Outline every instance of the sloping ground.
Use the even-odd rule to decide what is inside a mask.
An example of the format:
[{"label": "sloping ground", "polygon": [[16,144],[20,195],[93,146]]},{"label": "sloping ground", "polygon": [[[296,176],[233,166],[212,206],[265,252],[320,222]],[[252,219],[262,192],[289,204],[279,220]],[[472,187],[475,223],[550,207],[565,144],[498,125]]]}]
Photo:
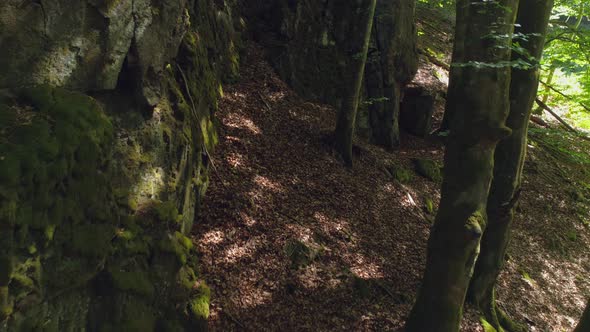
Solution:
[{"label": "sloping ground", "polygon": [[[355,168],[349,171],[334,158],[323,139],[335,124],[335,109],[303,100],[278,79],[256,46],[250,44],[245,55],[241,81],[227,87],[217,115],[220,120],[220,143],[214,154],[215,171],[202,211],[203,218],[195,227],[195,241],[201,254],[202,272],[212,290],[210,326],[213,331],[382,331],[400,328],[410,309],[419,284],[425,260],[427,238],[432,218],[425,207],[426,201],[439,202],[438,184],[414,174],[412,179],[402,184],[391,176],[391,166],[401,169],[412,169],[411,158],[442,159],[442,147],[436,143],[404,136],[401,150],[390,153],[362,142],[357,142]],[[570,187],[563,187],[564,180],[554,177],[557,166],[547,163],[541,149],[532,152],[535,158],[527,163],[527,176],[508,263],[499,283],[499,299],[508,313],[525,322],[535,331],[558,331],[571,329],[583,309],[585,297],[590,295],[588,248],[588,230],[578,218],[587,218],[573,202]],[[463,331],[480,331],[476,313],[467,307]]]},{"label": "sloping ground", "polygon": [[[215,160],[218,172],[212,181],[203,210],[203,222],[196,227],[198,246],[203,255],[201,262],[204,274],[213,291],[211,327],[217,331],[238,330],[379,330],[400,326],[411,305],[424,261],[424,247],[430,226],[421,210],[425,197],[438,201],[436,183],[417,177],[407,186],[395,183],[384,168],[392,163],[409,168],[411,156],[441,158],[440,148],[426,145],[390,154],[372,146],[359,143],[354,170],[348,170],[337,161],[323,142],[323,137],[335,124],[335,110],[302,100],[277,78],[257,48],[251,47],[245,60],[241,82],[227,88],[218,115],[221,122],[221,142],[215,154],[224,158]],[[317,255],[311,264],[298,268],[292,267],[292,247],[297,247],[298,240],[304,243]]]}]

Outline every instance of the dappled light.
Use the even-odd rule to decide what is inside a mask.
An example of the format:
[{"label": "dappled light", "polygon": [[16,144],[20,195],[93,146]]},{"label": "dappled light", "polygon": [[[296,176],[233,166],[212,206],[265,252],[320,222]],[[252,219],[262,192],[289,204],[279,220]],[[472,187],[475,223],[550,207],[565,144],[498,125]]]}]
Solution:
[{"label": "dappled light", "polygon": [[[400,163],[382,149],[362,143],[361,162],[352,172],[344,169],[331,155],[319,133],[329,130],[335,120],[333,108],[302,100],[274,75],[266,63],[262,62],[260,51],[256,46],[249,46],[242,82],[227,87],[218,115],[223,125],[220,130],[223,138],[216,150],[225,157],[217,167],[217,175],[212,178],[203,210],[203,221],[196,226],[197,244],[202,255],[202,270],[214,293],[210,323],[213,328],[223,330],[239,329],[241,324],[251,329],[264,329],[264,322],[273,321],[276,326],[291,329],[301,326],[370,326],[384,328],[401,321],[417,285],[418,263],[424,260],[423,248],[430,225],[424,220],[423,203],[425,199],[438,202],[437,184],[417,176],[404,185],[390,178],[384,167],[388,163]],[[432,144],[423,141],[421,149],[403,150],[402,164],[411,169],[410,158],[438,158],[442,156]],[[314,321],[308,320],[304,313],[313,310]],[[350,313],[337,315],[333,322],[331,312]],[[290,319],[296,311],[299,321]],[[370,305],[376,301],[380,308]]]},{"label": "dappled light", "polygon": [[223,121],[225,126],[247,130],[254,134],[261,134],[261,130],[249,119],[241,115],[237,114],[233,114]]},{"label": "dappled light", "polygon": [[590,9],[586,0],[274,0],[266,1],[196,0],[192,1],[0,0],[0,295],[0,332],[57,331],[212,331],[577,332],[590,332]]}]

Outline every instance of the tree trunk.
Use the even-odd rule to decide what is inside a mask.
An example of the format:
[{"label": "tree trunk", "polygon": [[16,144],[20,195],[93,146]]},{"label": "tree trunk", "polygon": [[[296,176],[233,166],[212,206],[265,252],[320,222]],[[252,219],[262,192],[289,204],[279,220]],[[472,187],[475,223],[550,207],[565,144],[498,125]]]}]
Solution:
[{"label": "tree trunk", "polygon": [[338,117],[336,127],[334,133],[334,147],[336,151],[340,155],[347,166],[352,166],[352,143],[359,98],[367,55],[373,20],[376,4],[376,0],[363,0],[358,2],[356,21],[352,25],[350,36],[351,40],[350,46],[349,63],[347,67],[346,80],[341,108]]},{"label": "tree trunk", "polygon": [[574,331],[575,332],[585,332],[590,331],[590,300],[589,300],[586,308],[579,322]]},{"label": "tree trunk", "polygon": [[[467,26],[465,19],[459,19],[468,15],[468,7],[465,6],[461,7],[457,6],[456,11],[456,18],[454,36],[454,41],[464,40]],[[450,129],[450,125],[452,121],[453,109],[450,109],[451,103],[447,103],[444,111],[442,122],[438,131],[439,132],[448,132]],[[464,43],[455,42],[453,46],[452,62],[456,61],[464,58],[465,47]],[[449,86],[454,85],[454,81],[461,78],[463,67],[458,66],[454,66],[449,73]],[[447,95],[447,100],[452,100],[458,97],[451,95],[457,91],[454,91],[448,88]]]},{"label": "tree trunk", "polygon": [[401,91],[413,78],[417,70],[416,30],[414,17],[415,7],[415,0],[378,0],[375,11],[371,43],[371,55],[366,64],[365,83],[366,95],[369,102],[368,111],[372,143],[391,149],[399,145],[399,118]]},{"label": "tree trunk", "polygon": [[[495,288],[496,280],[504,264],[506,251],[509,241],[515,206],[518,200],[522,179],[522,171],[526,153],[528,123],[538,86],[539,72],[539,63],[542,53],[549,18],[554,0],[521,0],[517,20],[517,31],[528,38],[519,41],[522,47],[528,51],[528,56],[535,57],[529,69],[512,69],[510,89],[510,112],[505,124],[513,131],[510,136],[498,143],[494,158],[494,174],[487,205],[488,223],[481,242],[481,251],[476,264],[468,295],[468,299],[479,308],[487,322],[499,331],[526,331],[526,329],[512,322],[497,306],[495,300]],[[522,55],[514,53],[512,59],[530,61]]]},{"label": "tree trunk", "polygon": [[461,76],[455,76],[449,87],[448,108],[453,110],[453,118],[450,135],[445,154],[445,172],[439,208],[428,244],[427,263],[418,297],[407,321],[406,330],[410,332],[459,331],[463,305],[474,265],[479,252],[479,243],[485,227],[487,198],[492,178],[494,150],[498,141],[509,135],[511,130],[504,126],[509,107],[510,68],[496,64],[509,61],[511,38],[491,38],[492,35],[511,36],[518,0],[487,1],[483,0],[458,0],[457,5],[457,27],[465,27],[464,36],[454,41],[461,44],[455,47],[464,50],[462,56],[453,58],[452,72],[461,67]]}]

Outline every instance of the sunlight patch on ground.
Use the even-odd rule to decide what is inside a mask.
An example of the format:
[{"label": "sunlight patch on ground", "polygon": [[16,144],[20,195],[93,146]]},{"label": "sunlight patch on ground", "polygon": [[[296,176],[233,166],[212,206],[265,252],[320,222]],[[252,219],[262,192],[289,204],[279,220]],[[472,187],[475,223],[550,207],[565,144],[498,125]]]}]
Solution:
[{"label": "sunlight patch on ground", "polygon": [[237,101],[242,102],[246,100],[247,99],[246,94],[239,92],[235,92],[227,94],[224,95],[224,99],[226,99],[230,101]]},{"label": "sunlight patch on ground", "polygon": [[231,245],[227,248],[223,254],[224,260],[227,264],[228,263],[232,264],[237,262],[241,259],[245,257],[251,257],[255,252],[260,243],[260,236],[256,236],[258,237],[253,237],[248,240],[244,243],[235,243]]},{"label": "sunlight patch on ground", "polygon": [[385,183],[382,188],[382,192],[383,191],[387,193],[392,193],[396,191],[396,188],[394,184],[392,183]]},{"label": "sunlight patch on ground", "polygon": [[259,127],[251,120],[240,114],[232,113],[225,118],[223,122],[225,126],[233,128],[241,129],[246,130],[256,135],[260,135],[262,133]]},{"label": "sunlight patch on ground", "polygon": [[[245,291],[230,298],[233,303],[239,303],[241,309],[253,308],[271,302],[272,298],[272,292],[262,289],[258,287],[247,287],[241,288]],[[247,295],[243,294],[247,292]]]},{"label": "sunlight patch on ground", "polygon": [[274,192],[283,192],[284,190],[282,186],[277,182],[271,180],[266,177],[258,175],[256,175],[254,179],[254,181],[258,186],[258,187],[262,189],[267,190]]},{"label": "sunlight patch on ground", "polygon": [[281,92],[270,93],[269,98],[272,102],[276,102],[285,99],[285,98],[287,94],[283,91],[279,91]]},{"label": "sunlight patch on ground", "polygon": [[308,227],[296,224],[290,224],[286,225],[287,229],[291,231],[296,238],[303,242],[307,242],[311,241],[313,235],[313,231]]},{"label": "sunlight patch on ground", "polygon": [[224,233],[218,230],[212,230],[204,234],[200,242],[204,243],[202,244],[213,245],[220,244],[225,238],[225,237]]},{"label": "sunlight patch on ground", "polygon": [[[588,287],[584,271],[580,269],[580,262],[570,262],[556,258],[546,252],[543,244],[533,238],[528,237],[526,241],[521,241],[520,250],[533,253],[527,261],[519,262],[520,256],[513,256],[518,258],[514,261],[510,260],[507,266],[506,275],[511,274],[519,277],[511,282],[516,284],[519,294],[526,294],[527,300],[526,307],[514,299],[515,294],[504,294],[500,292],[499,298],[515,307],[517,312],[524,317],[528,317],[527,313],[532,309],[537,311],[535,323],[539,323],[553,321],[552,329],[556,331],[567,331],[572,329],[580,315],[577,308],[585,308],[586,298],[582,295],[586,292]],[[543,331],[545,330],[532,326],[530,331]],[[509,285],[504,284],[503,288]]]},{"label": "sunlight patch on ground", "polygon": [[233,152],[229,152],[228,154],[227,152],[226,160],[229,165],[234,168],[240,167],[245,165],[244,158],[242,154]]},{"label": "sunlight patch on ground", "polygon": [[255,225],[257,223],[256,219],[252,218],[251,216],[247,214],[242,211],[241,210],[239,214],[242,219],[246,225],[250,227]]},{"label": "sunlight patch on ground", "polygon": [[371,261],[361,254],[355,253],[352,258],[352,264],[350,270],[356,275],[362,278],[367,279],[380,279],[384,278],[384,276],[381,265]]}]

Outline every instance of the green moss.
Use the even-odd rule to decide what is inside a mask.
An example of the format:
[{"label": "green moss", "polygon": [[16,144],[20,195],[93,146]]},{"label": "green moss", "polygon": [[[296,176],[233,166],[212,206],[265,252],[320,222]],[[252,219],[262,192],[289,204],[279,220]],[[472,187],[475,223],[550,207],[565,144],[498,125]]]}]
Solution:
[{"label": "green moss", "polygon": [[140,270],[130,271],[124,271],[118,268],[110,268],[108,272],[115,288],[125,291],[129,291],[143,296],[149,297],[153,297],[154,293],[154,287],[148,275],[145,271]]},{"label": "green moss", "polygon": [[[0,197],[0,217],[5,218],[9,203],[14,202],[8,227],[14,236],[14,247],[6,251],[19,253],[13,272],[3,273],[7,270],[0,260],[0,282],[10,285],[10,299],[22,299],[34,293],[39,303],[32,303],[27,313],[13,311],[7,288],[0,298],[2,318],[13,314],[22,318],[24,330],[82,330],[91,315],[104,315],[92,312],[96,303],[108,298],[111,317],[96,317],[104,320],[113,319],[106,331],[153,331],[156,321],[166,319],[172,313],[170,330],[183,330],[192,319],[201,321],[208,316],[209,289],[203,285],[192,298],[197,278],[193,269],[196,259],[190,255],[194,245],[191,239],[173,230],[182,212],[185,216],[193,215],[191,210],[178,211],[178,196],[183,200],[187,185],[194,189],[187,199],[200,201],[207,185],[207,169],[202,160],[204,145],[211,152],[217,142],[216,123],[213,117],[221,91],[220,80],[223,70],[236,71],[238,62],[237,51],[223,25],[215,26],[215,15],[206,1],[198,1],[194,24],[202,31],[189,33],[176,62],[167,70],[170,83],[168,94],[173,105],[164,97],[165,106],[158,121],[146,120],[139,115],[129,127],[115,107],[108,109],[116,120],[118,138],[129,137],[130,143],[115,140],[113,125],[96,101],[84,94],[46,86],[27,88],[17,93],[18,105],[0,105]],[[137,208],[151,197],[133,187],[144,167],[164,169],[166,186],[153,196],[171,199],[145,214]],[[116,292],[106,291],[104,298],[95,298],[94,285],[116,287]],[[182,67],[189,80],[186,87],[175,63]],[[0,104],[13,103],[13,98],[0,97]],[[119,266],[134,266],[130,269],[112,267],[113,261]],[[137,226],[135,219],[152,221]],[[119,0],[110,0],[106,6],[116,6]],[[129,210],[136,211],[136,218],[128,218]],[[128,150],[119,149],[118,144],[131,146]],[[187,310],[176,313],[179,304]],[[11,140],[1,136],[10,131]]]},{"label": "green moss", "polygon": [[424,200],[424,208],[427,213],[431,215],[433,215],[435,211],[433,210],[435,209],[433,200],[427,197]]},{"label": "green moss", "polygon": [[484,317],[480,317],[480,321],[484,330],[484,332],[498,332]]},{"label": "green moss", "polygon": [[155,330],[156,316],[152,309],[142,301],[134,298],[129,298],[125,304],[124,312],[124,316],[119,326],[114,331],[129,332],[149,332]]},{"label": "green moss", "polygon": [[413,159],[414,166],[417,173],[422,176],[435,182],[440,183],[442,180],[442,174],[441,169],[439,165],[436,161],[427,159]]},{"label": "green moss", "polygon": [[485,217],[480,211],[476,211],[469,217],[465,225],[465,228],[468,233],[471,237],[475,239],[479,239],[483,233],[482,230],[482,226],[485,225]]},{"label": "green moss", "polygon": [[28,277],[24,274],[19,273],[15,273],[12,279],[12,283],[14,283],[19,287],[20,287],[24,289],[31,290],[35,289],[35,284],[34,280]]},{"label": "green moss", "polygon": [[115,230],[113,226],[105,224],[89,224],[85,225],[81,225],[75,228],[72,234],[71,245],[72,249],[83,255],[94,257],[102,257],[106,256],[111,248],[111,241],[115,235]]},{"label": "green moss", "polygon": [[198,282],[197,277],[193,269],[188,266],[184,266],[180,268],[177,274],[177,281],[181,288],[182,292],[192,292],[195,286]]},{"label": "green moss", "polygon": [[52,241],[54,237],[56,228],[56,225],[47,225],[45,228],[44,233],[45,239],[48,241]]},{"label": "green moss", "polygon": [[159,242],[159,247],[161,251],[172,253],[177,257],[179,262],[183,265],[187,264],[187,259],[193,246],[191,240],[178,231],[173,234],[169,234]]},{"label": "green moss", "polygon": [[9,300],[9,298],[8,287],[4,286],[0,287],[0,322],[4,321],[6,318],[10,317],[10,316],[13,312],[14,307],[12,301]]},{"label": "green moss", "polygon": [[410,170],[402,166],[395,165],[391,165],[388,169],[388,170],[394,179],[402,183],[407,183],[414,179],[414,173]]},{"label": "green moss", "polygon": [[102,269],[102,262],[98,260],[87,261],[77,258],[65,257],[54,257],[50,260],[45,260],[43,263],[43,283],[56,293],[67,289],[74,289],[85,284],[94,278]]},{"label": "green moss", "polygon": [[175,203],[171,201],[166,201],[168,202],[160,202],[156,204],[154,208],[160,221],[167,222],[176,222],[178,217],[178,211]]},{"label": "green moss", "polygon": [[207,320],[209,316],[209,307],[211,292],[208,286],[203,283],[199,288],[196,296],[190,301],[189,306],[191,317],[194,320],[198,322],[200,321]]}]

